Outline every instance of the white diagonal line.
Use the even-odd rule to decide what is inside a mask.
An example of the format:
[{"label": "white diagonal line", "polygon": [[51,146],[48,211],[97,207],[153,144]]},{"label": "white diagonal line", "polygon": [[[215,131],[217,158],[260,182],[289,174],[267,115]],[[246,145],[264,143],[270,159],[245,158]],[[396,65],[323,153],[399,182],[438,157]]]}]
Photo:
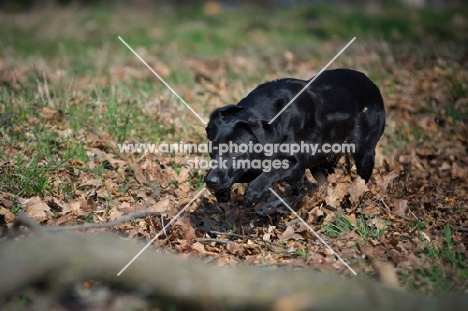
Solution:
[{"label": "white diagonal line", "polygon": [[357,275],[357,274],[339,255],[315,232],[292,208],[275,192],[272,188],[268,188],[297,218],[315,235],[327,248],[331,250],[334,255],[355,275]]},{"label": "white diagonal line", "polygon": [[190,202],[186,204],[186,206],[182,209],[172,218],[170,222],[166,224],[160,232],[148,243],[146,245],[138,254],[134,256],[132,260],[116,275],[119,276],[144,252],[161,234],[162,233],[184,212],[206,189],[207,188],[203,188]]},{"label": "white diagonal line", "polygon": [[198,119],[205,125],[207,124],[205,120],[194,110],[191,108],[189,104],[187,104],[185,100],[181,98],[178,94],[171,86],[167,84],[161,76],[152,68],[148,65],[146,61],[141,58],[138,53],[136,53],[119,35],[117,39],[121,40],[124,45],[142,62],[159,80],[177,97],[193,114],[195,114]]},{"label": "white diagonal line", "polygon": [[292,99],[290,101],[280,112],[278,112],[274,118],[270,120],[268,124],[270,124],[281,114],[303,93],[320,75],[324,71],[328,68],[329,65],[335,61],[337,57],[339,57],[341,53],[348,48],[356,38],[355,36],[335,57],[331,60],[329,62],[318,74],[314,76],[303,89]]}]

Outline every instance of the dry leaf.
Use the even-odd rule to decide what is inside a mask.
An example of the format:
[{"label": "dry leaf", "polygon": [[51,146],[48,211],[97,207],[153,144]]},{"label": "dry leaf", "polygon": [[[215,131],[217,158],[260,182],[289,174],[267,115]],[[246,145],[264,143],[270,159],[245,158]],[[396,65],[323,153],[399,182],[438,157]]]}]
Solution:
[{"label": "dry leaf", "polygon": [[358,176],[359,177],[355,178],[350,187],[349,191],[351,202],[355,203],[359,201],[360,197],[367,191],[369,190],[365,183],[365,182],[362,178]]},{"label": "dry leaf", "polygon": [[399,173],[394,170],[390,172],[382,176],[383,175],[376,175],[375,178],[377,182],[377,185],[384,191],[386,191],[389,185],[391,185],[394,179],[399,176]]},{"label": "dry leaf", "polygon": [[146,184],[148,182],[146,178],[143,174],[140,169],[135,168],[134,170],[134,174],[137,181],[141,184]]},{"label": "dry leaf", "polygon": [[372,218],[371,222],[376,228],[380,230],[384,229],[387,225],[386,220],[376,217],[374,218]]},{"label": "dry leaf", "polygon": [[171,74],[171,69],[166,65],[162,63],[158,63],[153,66],[155,71],[162,77],[169,77]]},{"label": "dry leaf", "polygon": [[287,226],[286,230],[279,236],[280,241],[281,240],[288,240],[292,238],[292,237],[295,233],[293,226]]},{"label": "dry leaf", "polygon": [[191,247],[192,249],[197,251],[197,252],[201,254],[205,254],[206,252],[204,245],[198,242],[196,242],[191,245]]},{"label": "dry leaf", "polygon": [[[325,214],[319,206],[317,206],[312,209],[312,210],[308,212],[308,216],[307,223],[312,223],[316,221]],[[308,197],[304,198],[307,199],[307,198]]]},{"label": "dry leaf", "polygon": [[424,238],[425,239],[429,242],[431,242],[431,240],[429,236],[423,231],[420,232],[421,234]]},{"label": "dry leaf", "polygon": [[245,251],[244,250],[243,246],[233,242],[234,243],[227,243],[226,248],[230,253],[235,255],[237,254],[241,254]]},{"label": "dry leaf", "polygon": [[400,289],[400,287],[397,274],[395,269],[392,263],[387,262],[383,262],[375,260],[372,260],[372,265],[379,278],[379,279],[383,284],[388,286],[388,287],[396,289]]},{"label": "dry leaf", "polygon": [[347,217],[352,224],[355,225],[356,223],[356,215],[354,213],[350,213],[352,214],[347,215]]},{"label": "dry leaf", "polygon": [[4,216],[5,222],[8,223],[12,222],[15,218],[15,215],[9,210],[3,207],[0,207],[0,216]]},{"label": "dry leaf", "polygon": [[401,260],[401,254],[396,250],[392,248],[392,249],[387,250],[387,254],[389,258],[393,261],[394,264],[399,265]]},{"label": "dry leaf", "polygon": [[193,227],[188,217],[178,217],[178,218],[173,226],[179,228],[182,232],[185,240],[192,240],[197,238],[195,229]]},{"label": "dry leaf", "polygon": [[169,197],[165,197],[160,200],[155,202],[153,201],[148,208],[148,211],[153,212],[159,212],[163,214],[163,215],[167,215],[168,213],[172,208],[172,206],[171,201]]},{"label": "dry leaf", "polygon": [[466,181],[467,179],[468,181],[468,167],[459,165],[457,162],[455,162],[453,163],[452,172],[452,176],[455,178],[459,178]]},{"label": "dry leaf", "polygon": [[8,209],[10,209],[14,206],[14,202],[9,200],[5,198],[1,201],[1,205]]},{"label": "dry leaf", "polygon": [[335,187],[329,186],[327,190],[327,192],[326,203],[332,207],[339,207],[341,202],[346,195],[348,195],[349,191],[349,186],[345,183],[337,183]]},{"label": "dry leaf", "polygon": [[113,221],[122,217],[123,216],[123,212],[122,212],[118,209],[115,207],[113,207],[109,212],[109,221]]},{"label": "dry leaf", "polygon": [[215,15],[220,13],[222,8],[221,3],[218,1],[205,1],[203,6],[203,10],[204,14],[209,15]]},{"label": "dry leaf", "polygon": [[43,107],[40,113],[41,116],[47,121],[59,121],[63,114],[60,110],[57,110],[53,108],[46,106],[44,107]]},{"label": "dry leaf", "polygon": [[395,199],[393,202],[394,206],[392,210],[395,214],[401,216],[405,217],[406,216],[406,212],[408,209],[408,201],[404,199]]},{"label": "dry leaf", "polygon": [[438,129],[438,124],[437,124],[435,116],[432,114],[414,114],[413,116],[416,121],[417,125],[422,128],[426,131],[431,131],[436,132]]},{"label": "dry leaf", "polygon": [[177,180],[181,183],[185,182],[189,180],[190,176],[191,169],[190,168],[186,166],[181,166],[179,170],[179,174],[177,178]]},{"label": "dry leaf", "polygon": [[35,218],[44,219],[51,215],[50,207],[45,203],[38,197],[34,197],[26,201],[25,206],[25,212],[28,217]]}]

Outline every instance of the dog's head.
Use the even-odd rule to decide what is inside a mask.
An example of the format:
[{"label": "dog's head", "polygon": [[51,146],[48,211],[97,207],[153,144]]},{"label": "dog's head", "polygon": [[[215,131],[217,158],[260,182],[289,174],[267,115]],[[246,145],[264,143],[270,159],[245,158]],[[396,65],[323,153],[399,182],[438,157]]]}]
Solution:
[{"label": "dog's head", "polygon": [[241,106],[230,105],[217,109],[212,113],[206,130],[208,138],[211,143],[210,157],[212,161],[212,165],[206,176],[205,181],[208,187],[214,191],[216,197],[219,202],[227,202],[230,198],[230,188],[234,183],[243,182],[250,182],[260,175],[263,170],[248,168],[245,161],[250,161],[263,158],[262,154],[242,150],[236,146],[260,143],[264,144],[267,139],[268,133],[266,127],[265,121],[254,120],[249,113],[248,109]]}]

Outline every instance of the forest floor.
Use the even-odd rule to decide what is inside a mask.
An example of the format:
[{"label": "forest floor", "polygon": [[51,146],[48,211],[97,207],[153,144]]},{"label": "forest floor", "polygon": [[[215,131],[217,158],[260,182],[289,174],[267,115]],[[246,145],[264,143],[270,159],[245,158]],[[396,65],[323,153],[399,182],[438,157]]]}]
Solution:
[{"label": "forest floor", "polygon": [[[122,37],[205,121],[213,109],[238,102],[260,83],[284,77],[308,79],[320,71],[354,36],[358,38],[329,68],[347,67],[364,72],[380,87],[387,113],[386,128],[377,148],[376,168],[370,182],[365,185],[356,175],[354,166],[347,172],[344,157],[326,185],[319,188],[311,186],[301,197],[294,197],[286,184],[275,185],[275,189],[320,236],[359,274],[375,279],[379,273],[378,262],[391,263],[386,266],[397,278],[399,286],[427,295],[444,295],[468,290],[468,30],[467,7],[442,11],[397,8],[338,8],[320,7],[296,7],[273,11],[201,8],[176,10],[168,8],[147,12],[118,9],[46,9],[23,14],[1,14],[0,46],[0,221],[2,236],[8,236],[17,213],[22,212],[43,226],[58,227],[111,222],[137,211],[160,212],[162,217],[148,216],[89,231],[112,231],[123,237],[150,241],[203,187],[205,170],[188,165],[196,158],[208,159],[207,153],[122,152],[118,144],[206,143],[205,125],[117,38]],[[152,244],[163,251],[197,257],[220,266],[241,264],[290,269],[317,269],[347,275],[352,273],[273,194],[253,208],[242,208],[242,196],[246,185],[236,185],[230,203],[219,204],[207,190]]]}]

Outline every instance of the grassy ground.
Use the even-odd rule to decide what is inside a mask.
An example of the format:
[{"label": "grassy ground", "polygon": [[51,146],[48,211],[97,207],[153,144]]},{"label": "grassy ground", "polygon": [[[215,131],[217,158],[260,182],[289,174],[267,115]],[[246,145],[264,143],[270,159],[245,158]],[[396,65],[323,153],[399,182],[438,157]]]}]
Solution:
[{"label": "grassy ground", "polygon": [[[334,207],[326,199],[339,183],[350,184],[344,173],[330,183],[330,187],[306,196],[299,204],[301,214],[359,271],[372,277],[376,272],[363,257],[392,262],[402,286],[430,294],[445,294],[467,289],[468,268],[467,264],[468,226],[467,184],[468,170],[466,129],[468,120],[467,6],[443,12],[392,7],[338,8],[326,5],[267,11],[231,9],[208,15],[200,8],[175,10],[167,8],[144,12],[119,9],[52,9],[20,15],[2,14],[0,33],[0,222],[7,232],[15,214],[23,210],[45,225],[62,225],[108,220],[142,207],[142,202],[150,197],[151,190],[130,167],[136,166],[146,180],[163,188],[153,205],[170,215],[194,196],[203,185],[203,171],[187,168],[187,157],[145,153],[128,155],[128,162],[121,160],[110,146],[125,142],[201,142],[206,141],[203,124],[118,40],[119,35],[153,68],[206,120],[215,107],[235,103],[261,82],[288,76],[306,79],[314,75],[354,36],[358,38],[329,68],[348,67],[366,72],[382,90],[388,112],[387,127],[378,150],[378,165],[367,194],[355,201],[346,193]],[[205,248],[204,256],[213,256],[223,263],[248,259],[246,263],[302,262],[317,269],[327,270],[339,265],[299,225],[292,225],[299,236],[284,238],[286,216],[280,213],[269,219],[247,210],[242,216],[247,222],[255,220],[255,230],[250,226],[247,237],[263,237],[272,225],[275,231],[269,233],[272,240],[287,244],[293,252],[278,252],[266,257],[268,251],[259,246],[234,256],[218,246]],[[232,222],[230,211],[220,215],[211,196],[192,207],[191,226],[198,230],[213,229],[243,231]],[[133,222],[115,229],[136,238],[151,236],[160,230],[160,225]],[[173,234],[158,243],[168,249],[196,253],[196,247],[178,245]],[[28,209],[28,200],[36,197],[47,205]],[[235,212],[237,203],[229,205]]]}]

